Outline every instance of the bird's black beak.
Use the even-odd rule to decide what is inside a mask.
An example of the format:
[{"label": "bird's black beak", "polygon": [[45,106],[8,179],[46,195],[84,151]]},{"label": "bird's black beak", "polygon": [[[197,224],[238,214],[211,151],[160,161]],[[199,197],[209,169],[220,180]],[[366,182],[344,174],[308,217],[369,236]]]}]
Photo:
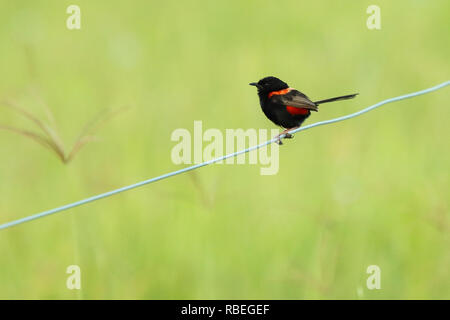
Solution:
[{"label": "bird's black beak", "polygon": [[258,89],[260,87],[258,83],[254,82],[250,83],[249,84],[249,85],[254,86],[256,86]]}]

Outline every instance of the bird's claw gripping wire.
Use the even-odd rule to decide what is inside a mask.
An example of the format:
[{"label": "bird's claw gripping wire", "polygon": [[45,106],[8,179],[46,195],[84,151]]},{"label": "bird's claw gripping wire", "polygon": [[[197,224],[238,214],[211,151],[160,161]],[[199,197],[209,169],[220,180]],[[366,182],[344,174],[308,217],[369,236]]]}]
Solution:
[{"label": "bird's claw gripping wire", "polygon": [[282,132],[274,137],[274,138],[278,139],[274,142],[278,144],[278,145],[282,145],[283,144],[281,138],[282,135],[284,139],[292,139],[294,136],[288,132],[288,131],[299,128],[297,127],[295,128],[293,128],[287,129]]}]

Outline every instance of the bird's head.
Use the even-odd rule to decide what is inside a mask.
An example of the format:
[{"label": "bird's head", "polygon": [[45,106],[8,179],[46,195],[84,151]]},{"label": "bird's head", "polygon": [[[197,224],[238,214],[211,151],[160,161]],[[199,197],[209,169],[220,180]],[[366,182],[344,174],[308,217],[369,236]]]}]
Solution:
[{"label": "bird's head", "polygon": [[273,91],[277,91],[289,88],[288,84],[277,78],[272,76],[270,76],[262,79],[257,82],[250,83],[249,85],[256,86],[258,90],[259,93],[268,93]]}]

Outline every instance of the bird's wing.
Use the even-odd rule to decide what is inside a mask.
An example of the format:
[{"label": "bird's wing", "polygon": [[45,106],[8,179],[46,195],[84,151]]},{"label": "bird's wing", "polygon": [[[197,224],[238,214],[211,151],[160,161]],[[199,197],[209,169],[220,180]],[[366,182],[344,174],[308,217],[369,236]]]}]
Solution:
[{"label": "bird's wing", "polygon": [[287,106],[291,106],[297,108],[306,109],[316,111],[318,111],[316,104],[310,100],[307,96],[295,89],[283,94],[275,94],[271,96],[270,101],[274,103]]}]

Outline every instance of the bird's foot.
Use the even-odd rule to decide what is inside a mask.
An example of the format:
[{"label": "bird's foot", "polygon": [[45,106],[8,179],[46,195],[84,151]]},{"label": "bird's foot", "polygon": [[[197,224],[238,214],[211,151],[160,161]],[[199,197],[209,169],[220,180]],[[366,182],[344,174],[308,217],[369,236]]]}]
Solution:
[{"label": "bird's foot", "polygon": [[299,128],[297,127],[292,127],[294,128],[290,128],[286,129],[282,132],[274,137],[274,138],[278,138],[277,139],[275,142],[280,145],[282,145],[283,144],[281,140],[281,136],[283,136],[283,138],[290,139],[292,139],[294,136],[288,132],[290,131]]},{"label": "bird's foot", "polygon": [[273,141],[279,145],[282,145],[283,144],[281,140],[281,135],[284,133],[281,133],[279,134],[273,137],[275,138],[272,138],[277,140]]}]

